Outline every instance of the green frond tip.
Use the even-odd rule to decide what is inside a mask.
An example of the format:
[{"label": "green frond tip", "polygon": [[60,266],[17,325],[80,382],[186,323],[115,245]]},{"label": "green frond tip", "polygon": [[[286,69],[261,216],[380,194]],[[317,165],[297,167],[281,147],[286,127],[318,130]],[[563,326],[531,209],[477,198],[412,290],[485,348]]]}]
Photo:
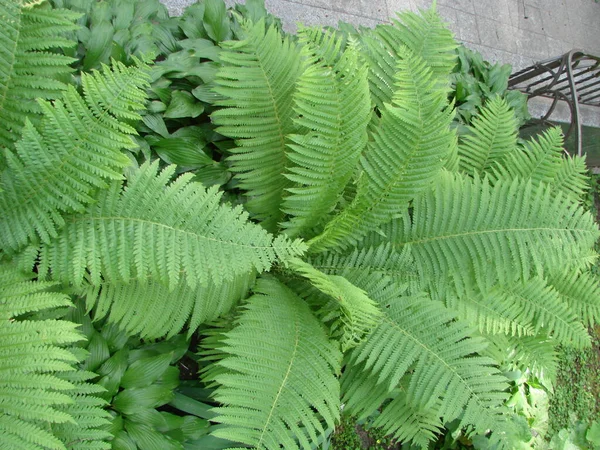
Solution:
[{"label": "green frond tip", "polygon": [[558,191],[562,191],[565,195],[569,195],[574,201],[580,201],[583,193],[588,189],[588,173],[584,158],[567,155],[564,150],[564,137],[559,126],[547,130],[526,142],[523,148],[518,147],[505,158],[494,165],[491,176],[491,180],[507,180],[516,178],[529,179],[537,186],[543,183],[551,185]]},{"label": "green frond tip", "polygon": [[450,127],[454,111],[447,101],[446,90],[440,87],[438,81],[421,57],[404,48],[398,52],[403,56],[399,61],[396,79],[396,89],[391,104],[386,104],[379,123],[360,162],[361,172],[354,200],[326,225],[324,232],[309,241],[311,252],[345,249],[356,244],[370,231],[404,213],[413,199],[431,186],[451,150],[456,144],[456,136]]},{"label": "green frond tip", "polygon": [[4,147],[12,150],[14,144],[19,138],[27,117],[37,124],[41,110],[35,100],[41,98],[49,100],[59,98],[66,88],[65,79],[72,70],[70,64],[76,60],[51,50],[57,48],[73,47],[76,43],[65,38],[66,34],[80,28],[74,23],[80,14],[65,10],[42,9],[34,6],[33,2],[25,2],[18,0],[0,0],[0,148]]},{"label": "green frond tip", "polygon": [[449,80],[447,76],[455,66],[457,57],[456,52],[457,44],[452,34],[435,10],[435,8],[417,14],[408,12],[399,13],[397,19],[393,19],[391,24],[378,25],[375,29],[363,31],[359,37],[362,49],[362,54],[370,67],[369,82],[373,100],[379,109],[383,110],[385,104],[391,101],[394,90],[394,81],[398,62],[403,56],[399,49],[407,48],[422,58],[431,70],[440,88],[447,91],[449,87]]},{"label": "green frond tip", "polygon": [[265,28],[264,20],[260,21],[248,30],[247,39],[223,44],[224,50],[220,56],[223,65],[217,74],[215,91],[226,98],[217,104],[222,107],[211,115],[219,133],[235,139],[237,147],[231,149],[232,154],[228,159],[235,177],[239,182],[239,187],[246,192],[247,200],[246,207],[248,211],[262,221],[265,228],[274,232],[282,218],[280,208],[285,188],[291,183],[283,176],[287,165],[287,135],[296,131],[293,119],[293,95],[298,77],[302,71],[302,62],[299,49],[288,37],[283,38],[275,27]]},{"label": "green frond tip", "polygon": [[459,162],[459,168],[462,172],[472,175],[476,174],[480,176],[489,171],[495,162],[501,162],[514,151],[517,143],[517,122],[513,112],[503,98],[497,96],[490,99],[474,119],[472,124],[468,128],[468,133],[462,137],[462,141],[458,148]]},{"label": "green frond tip", "polygon": [[[74,354],[65,347],[83,339],[83,335],[77,331],[77,324],[62,320],[37,320],[20,318],[25,314],[71,305],[68,296],[51,291],[52,283],[33,281],[34,276],[21,273],[6,266],[0,266],[0,384],[0,448],[55,449],[65,450],[68,444],[51,431],[51,426],[58,424],[78,424],[78,417],[69,412],[70,406],[78,401],[75,393],[76,385],[63,377],[61,373],[74,371],[74,366],[78,361]],[[107,421],[99,408],[95,412],[99,420],[98,425],[106,426]]]},{"label": "green frond tip", "polygon": [[44,117],[38,128],[26,121],[22,137],[16,144],[16,154],[6,153],[8,166],[0,175],[0,247],[7,250],[18,250],[30,241],[40,240],[46,244],[58,235],[58,231],[65,223],[64,214],[84,211],[87,204],[92,203],[97,189],[106,187],[108,181],[122,179],[122,170],[130,164],[130,160],[121,150],[135,146],[130,136],[137,133],[128,121],[138,119],[146,98],[145,89],[148,84],[147,65],[127,67],[116,61],[111,68],[105,66],[102,71],[82,75],[83,97],[72,85],[65,91],[62,99],[52,103],[42,100],[38,101]]},{"label": "green frond tip", "polygon": [[216,186],[206,190],[201,183],[191,182],[193,174],[185,174],[171,182],[176,168],[171,165],[159,173],[157,160],[132,171],[125,182],[113,182],[84,213],[67,217],[65,226],[55,240],[41,246],[39,274],[50,274],[55,279],[81,285],[88,276],[91,283],[97,286],[106,281],[112,283],[147,282],[149,277],[173,290],[183,281],[192,289],[213,282],[216,286],[255,271],[260,272],[267,271],[275,261],[302,254],[307,246],[301,241],[291,241],[284,236],[274,237],[261,227],[249,221],[241,206],[233,208],[221,203],[221,195]]},{"label": "green frond tip", "polygon": [[367,79],[367,67],[359,61],[358,51],[352,43],[342,54],[337,54],[340,44],[334,33],[324,33],[318,29],[317,44],[308,39],[303,50],[308,59],[315,60],[298,79],[294,100],[298,133],[288,136],[290,142],[287,156],[292,163],[285,176],[295,184],[287,190],[288,194],[283,201],[282,210],[292,217],[282,224],[289,236],[305,235],[308,230],[322,223],[328,214],[334,209],[341,197],[343,190],[353,173],[359,158],[367,143],[367,127],[371,114],[371,103]]},{"label": "green frond tip", "polygon": [[475,274],[478,280],[486,279],[481,273],[491,269],[502,283],[510,283],[517,278],[528,279],[547,270],[565,270],[567,261],[578,263],[577,259],[591,250],[600,234],[592,215],[560,192],[556,193],[551,187],[534,188],[531,181],[516,179],[508,182],[500,181],[492,187],[488,180],[444,173],[437,182],[435,188],[418,198],[414,203],[411,231],[395,244],[397,249],[408,244],[421,275],[441,279],[450,274],[457,279]]},{"label": "green frond tip", "polygon": [[288,264],[291,269],[310,281],[312,285],[325,294],[336,300],[341,311],[332,327],[332,334],[338,338],[343,352],[358,345],[372,330],[378,322],[381,312],[375,302],[369,298],[363,290],[355,286],[344,277],[336,275],[328,275],[316,269],[309,264],[297,258],[288,260]]},{"label": "green frond tip", "polygon": [[254,290],[256,294],[249,299],[233,330],[226,333],[219,349],[226,355],[218,364],[224,371],[215,377],[220,386],[213,397],[224,406],[215,408],[217,415],[213,420],[225,425],[214,431],[212,435],[243,443],[258,449],[311,449],[325,433],[325,427],[333,427],[339,416],[339,384],[336,376],[340,369],[341,355],[335,344],[329,341],[321,324],[312,314],[308,306],[287,287],[273,278],[259,279]]}]

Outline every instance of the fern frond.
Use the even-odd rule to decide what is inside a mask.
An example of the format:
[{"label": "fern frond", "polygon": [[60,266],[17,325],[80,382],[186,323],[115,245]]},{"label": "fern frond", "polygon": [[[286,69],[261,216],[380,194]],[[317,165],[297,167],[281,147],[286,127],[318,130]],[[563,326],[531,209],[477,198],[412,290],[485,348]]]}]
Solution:
[{"label": "fern frond", "polygon": [[217,285],[211,280],[204,286],[197,286],[192,290],[185,281],[180,283],[172,290],[160,283],[149,281],[141,282],[133,281],[129,283],[105,283],[100,286],[92,286],[87,290],[86,301],[88,310],[94,307],[94,320],[99,320],[105,317],[111,322],[117,323],[131,335],[139,334],[142,339],[168,338],[180,332],[187,323],[187,335],[194,333],[200,324],[212,321],[225,314],[246,296],[255,279],[254,273],[237,275],[233,280]]},{"label": "fern frond", "polygon": [[221,386],[215,391],[215,399],[224,406],[215,408],[217,416],[214,420],[226,425],[212,432],[215,436],[237,441],[261,449],[309,449],[325,432],[322,420],[331,428],[339,417],[339,386],[336,375],[340,368],[341,354],[334,344],[328,340],[322,326],[312,314],[306,304],[289,289],[274,279],[259,279],[254,290],[256,294],[250,298],[234,329],[226,334],[221,350],[228,355],[217,364],[227,369],[226,373],[217,376],[216,380]]},{"label": "fern frond", "polygon": [[485,351],[492,357],[497,360],[503,370],[519,370],[523,372],[530,372],[540,380],[547,380],[551,382],[555,380],[559,362],[558,355],[556,349],[558,342],[545,335],[541,334],[532,336],[519,337],[500,335],[486,336],[486,338],[492,345]]},{"label": "fern frond", "polygon": [[[532,323],[532,317],[526,315],[522,312],[527,309],[528,305],[516,304],[507,301],[506,296],[496,289],[483,290],[475,284],[463,287],[459,292],[448,287],[447,289],[441,288],[444,292],[442,300],[448,309],[456,312],[457,316],[478,328],[483,335],[507,334],[521,337],[535,334],[535,329]],[[536,309],[532,304],[531,309]]]},{"label": "fern frond", "polygon": [[12,149],[14,144],[19,138],[26,119],[36,122],[41,111],[35,99],[39,98],[48,99],[58,98],[67,87],[62,78],[73,70],[69,65],[76,60],[49,50],[53,48],[64,47],[73,47],[76,43],[65,38],[66,34],[79,28],[75,23],[80,14],[60,9],[42,9],[22,0],[0,0],[0,17],[1,21],[0,38],[0,147]]},{"label": "fern frond", "polygon": [[457,44],[449,30],[442,21],[434,7],[419,14],[408,12],[398,13],[398,19],[393,19],[391,25],[379,25],[373,30],[367,30],[362,33],[361,40],[363,47],[363,53],[370,67],[369,81],[373,99],[378,108],[383,110],[385,104],[391,102],[394,92],[395,78],[398,61],[404,57],[399,49],[406,47],[423,59],[442,89],[448,89],[447,74],[451,72],[456,63],[456,50]]},{"label": "fern frond", "polygon": [[375,298],[385,315],[379,326],[363,343],[352,352],[352,363],[362,363],[373,382],[385,384],[390,391],[396,387],[404,376],[411,371],[410,380],[407,387],[406,401],[410,404],[427,410],[435,405],[439,416],[445,422],[461,417],[464,425],[471,424],[480,430],[501,427],[501,405],[505,397],[506,382],[489,358],[476,355],[485,349],[486,343],[481,338],[471,337],[471,330],[462,322],[456,321],[454,315],[441,304],[422,295],[407,297],[396,296],[392,290],[385,297]]},{"label": "fern frond", "polygon": [[328,223],[323,233],[309,241],[311,251],[318,252],[330,249],[343,249],[358,242],[369,231],[403,213],[412,199],[430,186],[442,166],[452,146],[456,145],[456,136],[449,128],[453,113],[452,108],[448,106],[445,90],[439,87],[440,82],[432,73],[422,58],[406,49],[401,49],[396,80],[396,90],[392,104],[385,105],[379,125],[373,135],[360,165],[362,172],[356,195],[352,203]]},{"label": "fern frond", "polygon": [[[338,48],[334,33],[324,33],[319,46],[309,41],[305,44],[304,53],[317,60],[307,68],[298,80],[294,100],[298,133],[287,136],[291,142],[287,156],[293,164],[288,170],[286,177],[295,184],[287,190],[290,194],[283,200],[282,210],[293,217],[283,224],[288,235],[295,236],[317,225],[337,204],[344,188],[354,171],[360,155],[367,143],[367,127],[371,113],[371,102],[367,78],[367,67],[359,63],[358,51],[352,43],[336,60],[326,54],[336,51],[326,51],[328,47]],[[327,55],[320,60],[321,53]]]},{"label": "fern frond", "polygon": [[28,121],[24,126],[22,139],[16,143],[16,154],[7,153],[8,168],[2,172],[0,180],[0,247],[9,250],[16,250],[37,237],[46,243],[57,236],[58,229],[65,224],[62,214],[83,211],[86,205],[92,202],[95,189],[106,187],[108,180],[122,179],[122,169],[130,164],[130,159],[122,152],[122,148],[130,148],[134,146],[131,136],[136,130],[125,122],[139,118],[137,111],[143,109],[148,78],[145,66],[127,67],[116,61],[111,68],[104,67],[103,71],[90,74],[82,74],[83,98],[72,85],[64,94],[62,100],[51,103],[44,101],[38,102],[44,114],[40,127],[36,128]]},{"label": "fern frond", "polygon": [[[68,296],[59,293],[45,292],[51,285],[32,281],[33,276],[23,274],[4,265],[0,270],[0,448],[36,448],[65,449],[65,442],[52,432],[48,425],[71,423],[76,424],[76,419],[69,411],[70,405],[77,401],[73,397],[74,384],[60,376],[65,371],[74,371],[73,364],[78,361],[74,354],[64,347],[84,339],[76,329],[76,324],[62,320],[32,320],[20,317],[25,313],[34,313],[44,309],[71,305]],[[96,413],[99,420],[97,426],[107,425],[102,410],[98,409]]]},{"label": "fern frond", "polygon": [[414,203],[412,229],[403,242],[396,242],[397,249],[409,244],[420,273],[436,278],[442,278],[451,271],[459,276],[463,274],[469,277],[474,273],[480,280],[482,271],[493,270],[502,283],[509,283],[517,277],[528,279],[533,274],[541,274],[544,268],[555,268],[566,269],[565,261],[574,260],[591,250],[599,234],[598,229],[591,214],[549,187],[534,188],[532,182],[518,179],[509,182],[499,181],[492,187],[487,179],[473,179],[458,175],[444,174],[439,180],[435,188],[418,198]]},{"label": "fern frond", "polygon": [[562,160],[562,163],[557,173],[553,184],[556,189],[571,193],[573,198],[579,199],[582,198],[583,194],[589,190],[589,185],[588,168],[586,162],[585,157],[571,156],[566,155]]},{"label": "fern frond", "polygon": [[318,270],[311,265],[297,258],[288,260],[289,267],[295,272],[309,280],[311,284],[323,293],[335,299],[341,310],[341,316],[338,323],[334,323],[332,327],[334,336],[338,337],[343,352],[358,345],[362,340],[375,326],[381,314],[376,303],[371,300],[364,291],[355,286],[342,276],[328,275]]},{"label": "fern frond", "polygon": [[559,190],[572,197],[574,201],[579,201],[582,195],[588,188],[587,169],[583,158],[569,156],[564,154],[564,139],[560,128],[556,127],[548,130],[526,142],[524,148],[517,148],[501,161],[496,163],[492,169],[490,179],[495,180],[511,180],[519,177],[523,179],[531,179],[536,186],[542,183],[551,184],[557,191]]},{"label": "fern frond", "polygon": [[562,299],[576,315],[587,327],[592,327],[600,323],[600,287],[598,277],[588,272],[565,272],[551,276],[548,280],[550,286],[556,290]]},{"label": "fern frond", "polygon": [[512,110],[503,98],[496,96],[489,100],[478,115],[474,118],[472,124],[468,128],[469,132],[462,137],[462,141],[458,147],[459,165],[459,170],[470,175],[481,175],[490,170],[493,163],[503,160],[514,151],[517,143],[517,122]]},{"label": "fern frond", "polygon": [[214,112],[211,117],[219,133],[235,139],[237,147],[231,149],[232,154],[228,159],[232,165],[232,169],[241,189],[245,190],[248,199],[246,206],[249,212],[256,216],[269,231],[275,231],[282,217],[280,209],[284,189],[290,185],[284,174],[287,163],[286,135],[295,132],[293,105],[293,97],[298,76],[303,71],[299,48],[288,38],[283,38],[275,27],[266,28],[263,19],[249,29],[245,40],[221,44],[225,48],[219,57],[224,64],[217,74],[215,91],[227,98],[217,103],[223,108]]},{"label": "fern frond", "polygon": [[443,430],[443,426],[438,413],[439,403],[429,408],[425,408],[421,405],[410,403],[403,388],[397,394],[393,400],[382,409],[381,413],[376,419],[373,424],[374,427],[381,428],[385,434],[394,438],[399,442],[410,442],[415,446],[422,449],[427,449],[430,442],[434,441]]},{"label": "fern frond", "polygon": [[131,172],[125,188],[122,182],[114,182],[109,188],[99,194],[96,204],[90,206],[84,214],[69,216],[57,239],[41,246],[39,274],[50,274],[55,279],[81,286],[87,276],[93,285],[101,285],[103,281],[121,283],[137,280],[141,282],[149,278],[174,290],[182,280],[192,289],[198,286],[206,286],[211,280],[216,286],[256,270],[260,273],[269,269],[275,260],[303,254],[305,246],[301,241],[291,241],[283,236],[275,238],[259,226],[249,222],[241,206],[234,208],[220,204],[221,195],[216,186],[206,190],[200,183],[190,182],[193,174],[184,174],[169,184],[176,167],[171,165],[158,173],[158,160]]}]

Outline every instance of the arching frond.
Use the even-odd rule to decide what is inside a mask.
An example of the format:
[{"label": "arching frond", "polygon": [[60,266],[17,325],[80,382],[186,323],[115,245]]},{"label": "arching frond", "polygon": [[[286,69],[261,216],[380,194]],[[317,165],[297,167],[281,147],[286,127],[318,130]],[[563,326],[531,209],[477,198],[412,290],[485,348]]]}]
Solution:
[{"label": "arching frond", "polygon": [[280,209],[284,189],[290,185],[284,174],[287,164],[287,135],[296,131],[293,119],[293,96],[302,67],[299,48],[287,37],[283,38],[275,27],[266,28],[262,19],[248,30],[246,40],[221,44],[225,50],[220,56],[223,65],[217,74],[215,91],[227,98],[217,103],[222,107],[211,115],[219,133],[235,139],[237,147],[231,149],[232,155],[228,159],[241,189],[245,190],[248,200],[246,204],[247,209],[258,218],[268,231],[275,231],[282,217]]},{"label": "arching frond", "polygon": [[388,435],[401,442],[411,442],[415,446],[422,449],[427,449],[430,442],[434,441],[438,435],[442,433],[443,425],[437,412],[441,402],[426,409],[421,405],[409,402],[406,393],[405,388],[401,388],[393,400],[382,409],[381,413],[374,422],[372,426],[380,428]]},{"label": "arching frond", "polygon": [[335,299],[339,306],[341,313],[332,326],[333,334],[339,341],[343,352],[359,344],[362,340],[375,326],[381,314],[376,303],[368,297],[363,290],[356,287],[345,278],[337,275],[328,275],[316,269],[309,264],[297,258],[289,259],[288,264],[292,270],[309,280],[311,284],[323,293]]},{"label": "arching frond", "polygon": [[495,163],[491,176],[491,180],[511,180],[519,177],[523,179],[531,179],[536,186],[542,183],[546,183],[563,192],[578,201],[587,189],[587,170],[584,159],[565,155],[564,150],[564,139],[560,128],[556,127],[548,130],[526,142],[524,148],[517,148],[501,161]]},{"label": "arching frond", "polygon": [[456,63],[456,51],[457,43],[437,12],[432,8],[417,14],[408,11],[398,14],[398,19],[392,19],[392,24],[379,25],[373,30],[366,30],[361,33],[361,42],[363,46],[363,54],[370,67],[369,82],[373,98],[379,109],[383,110],[385,104],[391,102],[393,95],[398,61],[405,57],[399,49],[406,47],[423,59],[432,72],[440,88],[448,88],[447,74],[451,72]]},{"label": "arching frond", "polygon": [[549,285],[553,287],[558,293],[562,301],[569,305],[569,311],[573,311],[578,318],[583,321],[586,326],[592,327],[600,323],[600,287],[598,277],[588,272],[581,272],[575,271],[569,272],[563,271],[563,273],[557,274],[549,277]]},{"label": "arching frond", "polygon": [[406,389],[406,401],[413,406],[427,410],[435,406],[439,417],[445,422],[461,417],[462,425],[473,424],[478,430],[502,429],[501,405],[505,397],[506,382],[491,359],[476,355],[485,349],[486,345],[482,339],[471,336],[471,330],[463,322],[455,320],[454,315],[441,304],[422,295],[407,297],[397,296],[391,289],[386,295],[378,298],[372,295],[379,303],[384,315],[378,328],[358,347],[352,351],[352,363],[362,363],[373,383],[384,383],[391,392],[410,371],[410,380]]},{"label": "arching frond", "polygon": [[220,204],[221,195],[216,186],[206,190],[200,183],[190,182],[193,174],[184,174],[169,184],[176,167],[171,165],[158,173],[158,160],[151,164],[146,163],[128,177],[126,187],[120,182],[115,182],[98,196],[97,203],[89,207],[85,213],[68,217],[67,223],[56,240],[42,246],[40,256],[40,274],[50,273],[53,278],[81,285],[88,271],[92,285],[101,285],[103,281],[114,282],[144,281],[151,275],[153,280],[174,290],[182,280],[191,288],[206,286],[211,281],[217,286],[253,271],[261,272],[269,269],[275,260],[301,254],[306,246],[300,241],[291,241],[283,236],[275,238],[258,225],[251,223],[241,207],[234,208]]},{"label": "arching frond", "polygon": [[518,179],[508,182],[500,181],[492,188],[487,179],[470,179],[463,176],[446,174],[438,180],[436,188],[418,198],[414,203],[412,229],[403,242],[397,242],[396,247],[410,245],[411,252],[421,273],[440,278],[451,271],[459,276],[463,274],[469,277],[474,273],[480,280],[482,270],[493,270],[502,283],[513,281],[517,276],[527,280],[531,274],[541,274],[544,268],[555,268],[566,269],[565,262],[572,260],[592,249],[599,233],[592,215],[563,195],[548,187],[534,188],[532,182]]},{"label": "arching frond", "polygon": [[517,143],[517,123],[513,112],[504,99],[498,96],[488,101],[479,114],[473,120],[472,124],[468,128],[469,132],[462,137],[462,141],[458,147],[459,165],[460,170],[470,175],[476,174],[481,175],[490,170],[493,163],[504,160],[514,151]]},{"label": "arching frond", "polygon": [[106,187],[109,180],[122,179],[122,169],[130,164],[130,159],[122,152],[122,148],[130,148],[134,146],[131,136],[136,130],[126,122],[139,118],[137,111],[143,109],[145,98],[144,89],[148,83],[148,76],[144,65],[127,67],[116,61],[111,68],[104,67],[103,71],[90,74],[82,74],[83,98],[72,85],[64,94],[62,99],[51,104],[46,101],[38,102],[44,115],[40,126],[36,129],[29,121],[24,126],[22,139],[16,143],[16,154],[7,154],[8,167],[0,176],[0,247],[9,250],[19,249],[29,241],[38,238],[47,243],[57,235],[58,231],[64,224],[63,213],[81,212],[93,201],[95,189]]},{"label": "arching frond", "polygon": [[73,70],[69,65],[76,60],[50,50],[59,47],[73,47],[76,43],[65,38],[66,33],[79,29],[74,22],[80,15],[71,11],[60,9],[42,9],[22,0],[0,0],[0,15],[2,26],[0,30],[0,148],[4,147],[12,150],[13,145],[19,138],[26,118],[35,123],[41,110],[34,100],[38,98],[49,99],[59,98],[67,86],[63,81],[64,76]]},{"label": "arching frond", "polygon": [[[341,55],[334,59],[328,53],[335,55],[336,41],[334,33],[325,34],[320,48],[308,40],[303,52],[315,60],[299,78],[294,98],[298,133],[287,136],[291,141],[287,155],[293,164],[285,176],[294,183],[284,201],[282,207],[283,211],[291,216],[290,220],[283,224],[289,235],[295,236],[319,224],[336,205],[357,164],[359,158],[367,142],[367,127],[371,113],[371,103],[367,79],[367,67],[359,62],[358,52],[352,43]],[[328,51],[322,47],[333,47],[335,51]],[[321,58],[320,53],[326,54]]]},{"label": "arching frond", "polygon": [[[63,441],[60,433],[54,434],[48,425],[70,423],[76,426],[79,418],[74,412],[79,401],[76,397],[79,387],[64,374],[74,371],[73,365],[79,360],[65,346],[84,339],[76,329],[76,324],[62,320],[39,320],[23,318],[24,315],[47,309],[72,305],[66,295],[49,291],[55,284],[32,281],[33,275],[25,275],[3,265],[0,269],[0,447],[9,449],[65,449],[67,442]],[[98,405],[89,410],[95,421],[89,432],[101,432],[96,428],[107,425],[106,414]],[[102,448],[100,441],[97,448]]]},{"label": "arching frond", "polygon": [[211,280],[204,286],[196,286],[192,290],[184,280],[172,290],[160,283],[150,281],[142,282],[133,281],[129,283],[104,283],[100,286],[91,286],[87,291],[86,301],[88,309],[94,308],[94,321],[107,317],[109,321],[119,323],[122,328],[132,335],[138,334],[145,339],[169,338],[178,333],[186,326],[188,335],[194,333],[200,324],[213,321],[228,312],[241,300],[245,298],[255,279],[253,272],[236,276],[233,280],[217,285]]},{"label": "arching frond", "polygon": [[439,82],[421,57],[405,49],[399,51],[403,58],[399,60],[396,81],[396,90],[392,103],[385,106],[379,126],[374,133],[360,165],[362,170],[356,195],[352,203],[328,223],[323,233],[309,241],[311,251],[318,252],[330,249],[343,249],[358,242],[369,231],[403,213],[412,199],[430,186],[442,166],[452,146],[456,145],[456,136],[449,128],[454,111],[448,106],[445,90],[439,87]]},{"label": "arching frond", "polygon": [[218,364],[227,369],[227,373],[216,376],[216,380],[221,386],[215,391],[215,399],[224,406],[215,408],[217,416],[214,420],[226,425],[215,430],[212,435],[240,442],[258,449],[309,449],[325,431],[322,421],[332,428],[339,415],[339,386],[336,375],[340,367],[341,355],[334,344],[328,340],[322,326],[312,314],[306,304],[285,286],[273,279],[260,279],[254,290],[256,294],[250,298],[234,329],[227,333],[220,350],[227,355]]},{"label": "arching frond", "polygon": [[547,380],[551,382],[555,380],[559,362],[558,355],[556,349],[558,342],[543,334],[531,336],[519,337],[500,335],[486,336],[486,338],[491,344],[486,351],[491,356],[498,362],[503,370],[519,370],[523,372],[528,371],[541,380]]}]

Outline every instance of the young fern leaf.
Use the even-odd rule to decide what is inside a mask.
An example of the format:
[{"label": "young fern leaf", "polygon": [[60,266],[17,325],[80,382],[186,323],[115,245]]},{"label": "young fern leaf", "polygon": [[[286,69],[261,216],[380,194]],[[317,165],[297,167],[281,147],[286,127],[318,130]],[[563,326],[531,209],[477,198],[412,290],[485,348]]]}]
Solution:
[{"label": "young fern leaf", "polygon": [[204,286],[189,287],[185,281],[181,282],[172,290],[163,284],[148,280],[144,282],[133,281],[129,283],[104,283],[100,286],[90,286],[86,291],[86,302],[88,310],[94,308],[94,321],[107,317],[110,322],[117,323],[131,335],[139,334],[142,339],[170,338],[181,331],[186,325],[188,336],[194,333],[200,324],[211,322],[230,311],[239,301],[245,298],[255,279],[255,274],[251,273],[238,275],[233,280],[217,285],[211,280]]},{"label": "young fern leaf", "polygon": [[328,275],[316,269],[309,264],[297,258],[288,259],[288,265],[294,271],[310,281],[312,285],[325,294],[335,299],[338,303],[341,310],[340,318],[332,326],[334,336],[338,338],[343,352],[358,345],[371,330],[376,326],[381,313],[376,303],[371,300],[363,290],[356,287],[344,277],[335,275]]},{"label": "young fern leaf", "polygon": [[397,51],[401,56],[396,77],[396,90],[392,104],[386,104],[378,127],[375,131],[360,164],[362,172],[356,195],[352,203],[329,222],[323,233],[309,241],[311,251],[340,250],[355,244],[371,230],[405,212],[411,200],[430,186],[444,163],[446,157],[456,143],[455,134],[449,128],[454,111],[447,103],[446,90],[439,87],[440,83],[421,57],[404,48]]},{"label": "young fern leaf", "polygon": [[65,38],[66,34],[79,28],[74,22],[81,14],[61,9],[43,9],[23,0],[0,0],[0,18],[2,18],[2,27],[0,31],[0,148],[13,149],[13,145],[19,138],[26,119],[36,122],[41,111],[34,99],[41,98],[48,100],[58,98],[67,86],[61,79],[73,70],[69,65],[76,60],[49,50],[55,48],[76,46],[75,42]]},{"label": "young fern leaf", "polygon": [[[0,448],[55,449],[66,449],[68,444],[57,437],[48,425],[71,423],[75,425],[80,418],[72,414],[75,410],[71,405],[79,402],[77,385],[64,377],[64,372],[74,371],[73,364],[78,361],[74,354],[64,347],[83,339],[83,335],[76,330],[77,325],[63,320],[46,320],[22,319],[18,316],[58,307],[71,306],[67,295],[48,291],[55,283],[32,281],[33,277],[3,266],[0,272]],[[100,406],[89,409],[91,419],[95,420],[93,428],[107,425],[106,414]],[[100,442],[96,448],[103,448]]]},{"label": "young fern leaf", "polygon": [[275,231],[282,218],[281,205],[284,189],[290,185],[284,174],[287,163],[286,136],[296,131],[293,119],[293,97],[297,79],[302,71],[302,64],[299,48],[288,38],[283,38],[275,27],[265,28],[264,20],[260,20],[248,30],[246,40],[220,44],[226,49],[219,55],[223,65],[217,74],[215,91],[227,99],[217,102],[223,108],[214,112],[211,117],[219,133],[235,139],[237,147],[230,150],[233,154],[228,159],[235,177],[239,182],[239,187],[246,191],[247,199],[246,208],[261,221],[267,230]]},{"label": "young fern leaf", "polygon": [[392,20],[392,25],[378,25],[374,30],[365,30],[360,37],[363,48],[363,54],[370,67],[369,78],[370,89],[375,103],[380,110],[385,110],[384,105],[391,102],[394,94],[394,87],[398,61],[404,57],[400,49],[406,47],[423,59],[432,72],[434,77],[439,83],[440,88],[448,89],[448,81],[447,76],[452,70],[456,63],[456,51],[457,44],[452,35],[434,8],[419,13],[405,12],[398,14],[398,19]]},{"label": "young fern leaf", "polygon": [[435,188],[418,198],[414,203],[411,231],[404,237],[402,242],[394,242],[398,249],[408,244],[420,273],[435,279],[444,279],[450,272],[458,283],[463,276],[469,278],[475,273],[476,280],[487,280],[485,271],[491,269],[502,283],[510,283],[516,278],[528,279],[532,275],[542,274],[545,269],[567,269],[564,261],[576,261],[578,257],[592,248],[599,235],[598,229],[591,214],[548,186],[534,188],[531,181],[516,179],[508,182],[500,181],[492,187],[487,179],[471,178],[459,175],[445,174],[438,181]]},{"label": "young fern leaf", "polygon": [[[290,142],[287,156],[293,164],[285,175],[295,185],[286,190],[290,193],[283,201],[282,210],[293,217],[283,224],[288,235],[293,236],[304,233],[320,223],[335,207],[354,170],[367,141],[366,128],[371,116],[371,102],[367,80],[367,67],[359,63],[358,51],[352,44],[335,60],[328,53],[335,54],[340,45],[334,34],[326,35],[318,48],[310,41],[305,44],[304,53],[317,61],[307,67],[298,80],[297,90],[294,95],[295,111],[298,116],[295,120],[299,133],[287,136]],[[319,60],[320,53],[327,55]]]},{"label": "young fern leaf", "polygon": [[55,279],[81,286],[89,272],[89,282],[97,286],[104,282],[127,283],[135,280],[142,282],[150,277],[173,290],[183,282],[192,289],[212,282],[217,286],[253,271],[262,272],[268,270],[275,260],[302,254],[306,246],[300,241],[291,241],[283,236],[275,238],[258,225],[251,223],[241,207],[232,208],[220,203],[221,195],[216,186],[207,190],[200,183],[190,182],[193,174],[185,174],[169,183],[175,172],[175,166],[170,166],[158,173],[158,160],[151,164],[146,163],[128,177],[126,187],[120,182],[114,182],[109,188],[98,195],[97,203],[90,206],[85,213],[68,217],[66,225],[55,240],[41,246],[39,274],[50,274]]},{"label": "young fern leaf", "polygon": [[504,160],[514,151],[517,143],[517,123],[513,112],[503,98],[497,96],[489,100],[478,115],[473,119],[473,123],[468,128],[470,132],[462,137],[462,141],[458,147],[459,167],[461,171],[470,175],[482,175],[490,170],[493,163]]},{"label": "young fern leaf", "polygon": [[310,449],[325,432],[323,422],[329,427],[333,427],[339,416],[339,384],[335,376],[340,371],[341,355],[335,344],[328,340],[323,328],[305,303],[288,288],[273,278],[258,279],[254,296],[249,299],[233,330],[227,333],[219,345],[219,350],[227,355],[217,363],[228,370],[215,376],[215,381],[221,385],[213,397],[224,406],[213,409],[218,414],[213,420],[226,425],[213,431],[213,435],[242,443],[258,449]]},{"label": "young fern leaf", "polygon": [[587,184],[588,178],[584,158],[565,156],[564,151],[564,139],[560,128],[556,127],[545,131],[541,134],[525,143],[524,149],[518,147],[500,162],[496,163],[492,169],[490,179],[494,181],[499,180],[511,180],[519,177],[523,179],[531,179],[536,186],[542,183],[551,184],[555,189],[563,192],[574,200],[579,201],[582,195],[588,188]]},{"label": "young fern leaf", "polygon": [[111,68],[104,67],[102,72],[82,74],[83,98],[72,85],[65,92],[62,99],[51,104],[46,101],[38,102],[44,114],[40,127],[36,128],[28,121],[25,125],[22,138],[16,143],[16,154],[6,153],[8,166],[0,175],[0,248],[15,251],[37,237],[46,244],[56,236],[65,222],[63,214],[84,211],[87,204],[93,202],[95,189],[107,187],[107,181],[122,179],[122,169],[130,164],[130,159],[122,152],[122,148],[132,148],[134,143],[130,136],[137,132],[126,121],[139,119],[137,111],[143,109],[148,78],[146,66],[141,64],[129,68],[116,61]]}]

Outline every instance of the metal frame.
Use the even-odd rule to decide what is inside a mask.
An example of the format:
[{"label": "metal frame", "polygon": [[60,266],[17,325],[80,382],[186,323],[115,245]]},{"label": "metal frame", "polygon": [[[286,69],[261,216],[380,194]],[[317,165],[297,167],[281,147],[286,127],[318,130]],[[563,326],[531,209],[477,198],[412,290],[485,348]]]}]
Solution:
[{"label": "metal frame", "polygon": [[508,88],[518,90],[528,95],[528,99],[539,96],[549,98],[553,100],[549,109],[540,119],[536,119],[534,123],[551,124],[549,119],[556,107],[559,100],[568,103],[571,115],[571,122],[565,139],[569,137],[572,132],[576,132],[577,152],[580,157],[582,153],[582,141],[580,104],[600,107],[600,58],[575,49],[559,57],[546,60],[535,64],[511,75],[508,82]]}]

